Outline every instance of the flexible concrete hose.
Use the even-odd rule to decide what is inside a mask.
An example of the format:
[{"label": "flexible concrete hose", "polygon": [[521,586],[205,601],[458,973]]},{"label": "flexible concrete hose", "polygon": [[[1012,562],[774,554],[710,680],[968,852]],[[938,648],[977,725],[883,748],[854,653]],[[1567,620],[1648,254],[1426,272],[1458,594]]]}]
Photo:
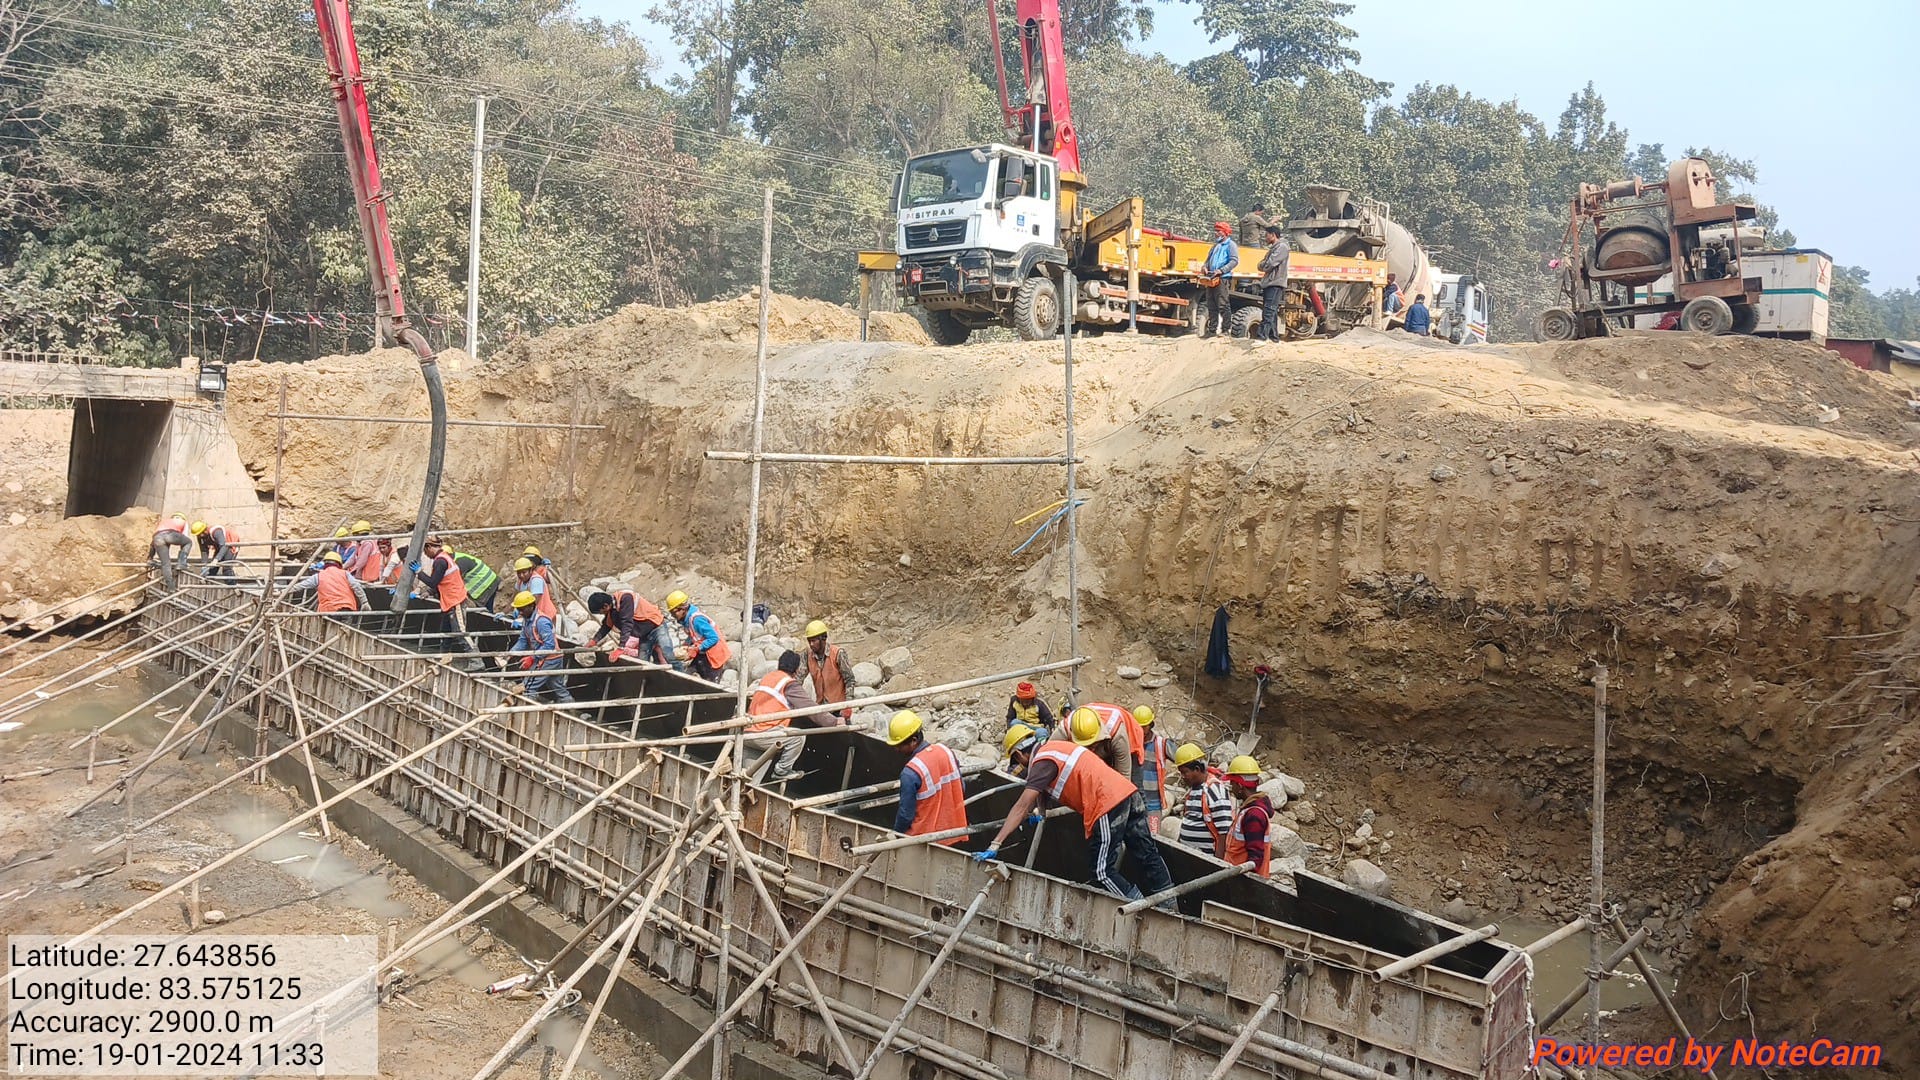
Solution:
[{"label": "flexible concrete hose", "polygon": [[398,338],[418,354],[430,404],[430,443],[425,477],[415,524],[407,550],[407,563],[403,566],[400,580],[393,591],[389,610],[396,614],[406,612],[413,587],[415,573],[410,567],[419,563],[436,503],[443,472],[448,419],[445,392],[435,353],[422,334],[410,327],[399,330]]}]

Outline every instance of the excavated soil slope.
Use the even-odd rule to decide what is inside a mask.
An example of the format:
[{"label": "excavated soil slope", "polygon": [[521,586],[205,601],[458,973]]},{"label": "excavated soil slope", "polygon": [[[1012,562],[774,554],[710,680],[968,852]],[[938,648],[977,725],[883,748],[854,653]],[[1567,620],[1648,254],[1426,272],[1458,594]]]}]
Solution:
[{"label": "excavated soil slope", "polygon": [[[1438,349],[1395,335],[1289,345],[1104,337],[1075,345],[1085,650],[1093,694],[1154,702],[1220,734],[1245,725],[1254,663],[1275,667],[1262,722],[1270,753],[1318,755],[1320,770],[1424,835],[1434,849],[1401,894],[1425,903],[1458,894],[1491,908],[1559,916],[1578,905],[1594,663],[1608,664],[1613,724],[1609,852],[1629,914],[1675,923],[1684,995],[1703,1028],[1743,1000],[1762,1035],[1884,1040],[1890,1062],[1920,1056],[1920,955],[1907,913],[1920,878],[1913,741],[1884,707],[1861,706],[1862,652],[1906,628],[1920,555],[1913,413],[1896,384],[1808,346],[1671,334],[1568,345]],[[559,546],[562,562],[600,574],[643,560],[738,580],[749,467],[704,459],[703,450],[748,446],[754,364],[751,300],[677,310],[632,307],[599,324],[553,332],[449,379],[455,417],[600,423],[601,433],[463,428],[451,434],[443,525],[584,519]],[[1038,524],[1015,522],[1061,496],[1061,470],[766,466],[758,587],[784,611],[859,611],[909,637],[928,681],[1065,656],[1064,574],[1054,533],[1013,554]],[[776,297],[767,449],[923,456],[1056,454],[1063,439],[1060,349],[1049,343],[926,348],[913,326],[889,320],[863,345],[840,310]],[[357,516],[397,525],[410,519],[424,456],[425,429],[291,422],[282,509],[308,533]],[[416,366],[401,353],[306,364],[291,373],[300,411],[425,415]],[[242,454],[264,486],[273,473],[275,368],[237,366],[228,405]],[[1198,677],[1207,624],[1220,604],[1231,612],[1234,678]],[[1148,693],[1114,679],[1111,664],[1170,659],[1175,683]]]}]

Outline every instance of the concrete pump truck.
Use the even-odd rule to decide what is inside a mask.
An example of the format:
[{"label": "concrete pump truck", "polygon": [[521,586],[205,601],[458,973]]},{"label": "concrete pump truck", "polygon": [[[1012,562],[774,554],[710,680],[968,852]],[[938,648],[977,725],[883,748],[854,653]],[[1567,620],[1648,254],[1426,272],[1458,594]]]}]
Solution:
[{"label": "concrete pump truck", "polygon": [[[871,302],[873,275],[892,274],[899,297],[922,310],[930,336],[941,345],[961,344],[977,329],[1008,326],[1026,341],[1057,336],[1065,317],[1087,330],[1124,328],[1169,335],[1198,331],[1205,323],[1203,268],[1210,243],[1148,226],[1143,199],[1131,197],[1094,216],[1081,207],[1087,184],[1072,114],[1058,0],[1015,0],[1025,103],[1015,105],[1009,91],[996,9],[986,5],[1003,120],[1014,139],[910,158],[896,184],[895,250],[860,253],[862,310]],[[1380,323],[1379,295],[1387,274],[1386,261],[1294,251],[1290,261],[1290,287],[1283,323],[1290,338]],[[1232,283],[1233,330],[1243,335],[1259,314],[1258,248],[1244,248]],[[1346,303],[1328,304],[1322,286],[1337,286]],[[1070,270],[1074,296],[1063,295]]]}]

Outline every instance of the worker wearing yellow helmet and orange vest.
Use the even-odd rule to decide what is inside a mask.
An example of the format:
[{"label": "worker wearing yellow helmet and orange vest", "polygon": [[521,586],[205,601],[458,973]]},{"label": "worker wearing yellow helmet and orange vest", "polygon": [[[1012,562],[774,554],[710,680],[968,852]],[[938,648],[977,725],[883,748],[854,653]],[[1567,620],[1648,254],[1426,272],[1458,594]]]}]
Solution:
[{"label": "worker wearing yellow helmet and orange vest", "polygon": [[[850,691],[854,684],[851,661],[840,647],[828,642],[829,627],[823,620],[815,619],[807,624],[804,634],[807,641],[807,650],[804,657],[816,701],[824,705],[850,702]],[[851,720],[852,709],[850,705],[834,712],[844,720]]]},{"label": "worker wearing yellow helmet and orange vest", "polygon": [[[464,577],[457,564],[438,537],[430,536],[423,543],[424,561],[411,564],[409,568],[415,572],[414,584],[419,594],[436,600],[442,616],[438,631],[445,636],[440,639],[443,651],[465,653],[474,651],[465,634],[463,607],[469,596]],[[476,661],[468,667],[475,669],[485,666]]]},{"label": "worker wearing yellow helmet and orange vest", "polygon": [[[1141,873],[1147,894],[1156,893],[1172,887],[1171,876],[1142,814],[1135,810],[1136,789],[1124,776],[1107,765],[1083,743],[1057,740],[1042,743],[1038,733],[1024,725],[1015,725],[1006,735],[1002,745],[1015,772],[1024,772],[1027,785],[1013,805],[999,833],[986,849],[972,857],[979,862],[997,858],[1000,847],[1026,820],[1037,804],[1065,805],[1077,812],[1085,825],[1089,863],[1094,882],[1116,896],[1128,900],[1142,899],[1143,891],[1120,873],[1122,854],[1130,854]],[[1161,905],[1171,911],[1171,900]]]},{"label": "worker wearing yellow helmet and orange vest", "polygon": [[1168,805],[1166,790],[1166,772],[1173,753],[1166,739],[1158,734],[1154,727],[1156,715],[1149,705],[1139,705],[1131,711],[1134,729],[1142,733],[1137,759],[1138,784],[1144,801],[1151,831],[1158,835],[1163,814]]},{"label": "worker wearing yellow helmet and orange vest", "polygon": [[371,538],[371,523],[363,519],[354,523],[347,533],[347,537],[352,543],[341,552],[344,569],[358,580],[365,583],[377,583],[385,567],[384,558],[380,552],[378,542]]},{"label": "worker wearing yellow helmet and orange vest", "polygon": [[[1139,783],[1139,740],[1134,737],[1138,729],[1132,714],[1119,706],[1100,702],[1091,702],[1072,710],[1068,716],[1067,733],[1077,744],[1089,747],[1107,763],[1137,788]],[[1144,800],[1140,808],[1144,810]]]},{"label": "worker wearing yellow helmet and orange vest", "polygon": [[232,579],[234,566],[238,559],[235,545],[240,541],[237,532],[232,526],[210,526],[206,521],[195,521],[189,527],[189,532],[196,537],[202,560],[202,574],[211,579]]},{"label": "worker wearing yellow helmet and orange vest", "polygon": [[1252,863],[1254,875],[1268,876],[1271,858],[1269,835],[1272,806],[1267,796],[1258,792],[1260,767],[1256,759],[1246,754],[1233,758],[1226,770],[1226,778],[1237,804],[1221,858],[1233,865]]},{"label": "worker wearing yellow helmet and orange vest", "polygon": [[545,569],[531,557],[522,555],[513,565],[519,590],[527,592],[534,596],[536,609],[540,614],[558,623],[557,605],[554,600],[548,575],[541,572]]},{"label": "worker wearing yellow helmet and orange vest", "polygon": [[[900,710],[890,720],[886,741],[909,757],[900,779],[900,800],[893,827],[895,831],[912,836],[963,828],[968,825],[964,794],[965,780],[960,761],[954,751],[944,745],[927,741],[923,721],[913,710]],[[966,836],[956,836],[936,842],[953,847],[965,842]]]},{"label": "worker wearing yellow helmet and orange vest", "polygon": [[1226,838],[1232,826],[1234,806],[1222,773],[1208,762],[1204,750],[1194,743],[1185,743],[1174,752],[1173,762],[1188,790],[1184,803],[1179,841],[1182,845],[1223,858],[1226,851]]},{"label": "worker wearing yellow helmet and orange vest", "polygon": [[679,623],[688,643],[678,649],[678,658],[685,661],[693,674],[708,681],[716,681],[731,659],[731,650],[725,639],[716,629],[710,618],[693,605],[685,591],[675,590],[667,596],[665,606],[669,614]]},{"label": "worker wearing yellow helmet and orange vest", "polygon": [[189,525],[183,516],[176,513],[161,518],[156,525],[150,546],[149,561],[161,574],[164,585],[170,590],[174,588],[176,573],[187,568],[193,541],[187,530]]},{"label": "worker wearing yellow helmet and orange vest", "polygon": [[315,594],[316,608],[319,612],[331,614],[369,610],[370,605],[361,582],[344,568],[343,561],[338,552],[330,550],[323,553],[321,569],[294,582],[287,588],[291,595],[298,595],[310,590]]},{"label": "worker wearing yellow helmet and orange vest", "polygon": [[551,618],[538,612],[536,599],[531,592],[522,589],[513,599],[514,610],[521,620],[520,635],[509,651],[528,653],[519,663],[519,670],[549,672],[526,680],[522,687],[528,696],[555,703],[570,703],[574,701],[563,674],[564,656],[560,649],[554,622]]}]

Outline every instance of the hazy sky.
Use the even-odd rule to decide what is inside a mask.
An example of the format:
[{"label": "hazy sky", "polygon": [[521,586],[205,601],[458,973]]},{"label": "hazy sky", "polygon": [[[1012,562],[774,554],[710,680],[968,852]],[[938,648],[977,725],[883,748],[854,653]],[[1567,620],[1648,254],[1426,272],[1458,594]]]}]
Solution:
[{"label": "hazy sky", "polygon": [[[1712,4],[1590,5],[1519,0],[1445,0],[1439,3],[1361,3],[1346,21],[1356,30],[1361,71],[1404,91],[1421,82],[1450,83],[1481,97],[1518,103],[1551,125],[1572,93],[1591,80],[1633,142],[1663,142],[1670,158],[1694,144],[1754,160],[1760,175],[1757,197],[1775,206],[1802,246],[1822,248],[1840,264],[1865,266],[1876,289],[1914,285],[1920,266],[1920,0],[1723,0]],[[1181,63],[1217,50],[1194,22],[1195,4],[1160,5],[1148,46]],[[583,14],[630,22],[674,68],[674,47],[644,15],[652,0],[578,0]]]}]

